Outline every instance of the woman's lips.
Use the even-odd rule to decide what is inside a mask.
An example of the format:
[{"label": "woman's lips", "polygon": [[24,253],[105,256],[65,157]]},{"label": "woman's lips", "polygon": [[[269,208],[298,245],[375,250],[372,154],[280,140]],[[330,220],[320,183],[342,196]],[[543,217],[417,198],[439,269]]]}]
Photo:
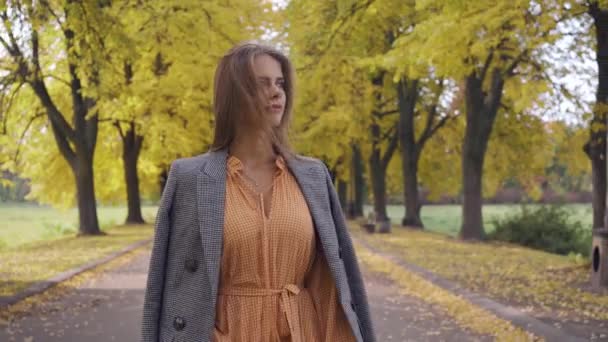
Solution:
[{"label": "woman's lips", "polygon": [[281,112],[283,110],[283,106],[281,105],[271,105],[270,108],[271,111],[274,112]]}]

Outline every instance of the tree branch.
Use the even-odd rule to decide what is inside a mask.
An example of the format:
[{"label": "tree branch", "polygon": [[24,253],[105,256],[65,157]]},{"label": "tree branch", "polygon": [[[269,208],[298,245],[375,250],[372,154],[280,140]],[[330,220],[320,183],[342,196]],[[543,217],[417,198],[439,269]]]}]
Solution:
[{"label": "tree branch", "polygon": [[44,81],[45,78],[47,78],[53,79],[69,87],[70,86],[70,82],[69,81],[58,76],[51,74],[47,74],[49,75],[41,75],[41,77]]},{"label": "tree branch", "polygon": [[398,145],[399,137],[399,133],[396,125],[392,136],[387,149],[384,155],[381,160],[383,168],[386,169],[390,160]]},{"label": "tree branch", "polygon": [[494,67],[492,74],[492,78],[490,88],[488,94],[483,101],[484,111],[491,113],[495,113],[500,103],[504,84],[504,80],[502,72],[498,69]]},{"label": "tree branch", "polygon": [[[8,100],[8,105],[6,106],[2,106],[3,120],[3,127],[2,134],[7,134],[7,128],[8,114],[10,113],[10,109],[12,106],[12,104],[16,95],[19,91],[21,87],[26,83],[22,82],[21,82],[17,84],[17,88],[13,91],[12,91]],[[2,99],[3,100],[4,99],[4,95],[3,94]]]},{"label": "tree branch", "polygon": [[211,28],[222,37],[231,44],[235,45],[235,41],[225,33],[215,27],[212,21],[212,17],[208,11],[204,8],[202,8],[202,10],[205,14],[208,23],[210,28]]},{"label": "tree branch", "polygon": [[52,122],[56,125],[56,129],[58,130],[69,139],[74,142],[76,141],[76,135],[74,130],[66,120],[59,110],[55,105],[50,96],[46,88],[46,86],[42,80],[35,80],[30,83],[34,91],[44,107],[46,108],[49,119]]},{"label": "tree branch", "polygon": [[12,46],[12,49],[6,49],[10,52],[12,51],[14,52],[10,54],[14,57],[23,57],[23,55],[20,49],[16,39],[12,30],[8,23],[9,21],[8,15],[6,11],[2,11],[1,13],[0,11],[0,18],[2,19],[3,23],[4,26],[9,38],[10,42]]},{"label": "tree branch", "polygon": [[45,7],[54,18],[58,25],[62,30],[64,29],[63,24],[60,19],[58,15],[53,11],[52,7],[47,0],[40,0],[40,4]]},{"label": "tree branch", "polygon": [[454,118],[458,116],[459,115],[447,115],[443,117],[442,117],[438,123],[430,130],[429,137],[433,136],[436,132],[446,124],[449,120]]},{"label": "tree branch", "polygon": [[32,63],[34,67],[34,76],[35,78],[39,78],[41,74],[41,69],[39,61],[39,49],[38,32],[32,27],[31,41],[32,47]]},{"label": "tree branch", "polygon": [[512,76],[514,75],[514,71],[515,69],[521,61],[523,61],[526,56],[528,52],[528,49],[524,49],[511,63],[506,69],[505,74],[506,72],[506,75]]},{"label": "tree branch", "polygon": [[[464,86],[462,86],[456,94],[449,107],[447,110],[446,115],[441,118],[437,124],[433,125],[438,114],[437,105],[433,106],[433,112],[429,111],[429,119],[427,119],[427,123],[421,135],[416,144],[419,148],[419,152],[429,139],[451,119],[458,117],[458,114],[455,114],[458,108],[461,104],[465,95]],[[437,97],[436,103],[439,103],[440,94]]]},{"label": "tree branch", "polygon": [[374,112],[374,115],[379,118],[381,118],[390,115],[394,114],[399,113],[399,110],[397,109],[393,110],[391,110],[383,112]]},{"label": "tree branch", "polygon": [[[73,169],[76,165],[76,153],[72,149],[67,139],[67,136],[63,134],[61,130],[56,122],[52,120],[50,120],[54,136],[57,143],[60,151],[64,157],[70,164]],[[47,110],[47,116],[49,111]]]},{"label": "tree branch", "polygon": [[7,51],[12,57],[15,57],[15,53],[2,36],[0,36],[0,43]]},{"label": "tree branch", "polygon": [[484,65],[481,71],[480,78],[481,80],[485,79],[486,74],[490,66],[494,56],[494,49],[491,49],[490,53],[489,54],[484,63]]},{"label": "tree branch", "polygon": [[19,138],[16,151],[14,156],[13,161],[17,162],[19,157],[20,151],[25,135],[35,120],[39,118],[44,116],[46,114],[42,111],[41,111],[36,114],[30,118],[25,127]]},{"label": "tree branch", "polygon": [[[114,120],[113,124],[117,129],[122,140],[125,141],[126,139],[126,137],[120,125],[120,120]],[[127,120],[122,120],[125,121]],[[127,122],[129,122],[128,120]]]}]

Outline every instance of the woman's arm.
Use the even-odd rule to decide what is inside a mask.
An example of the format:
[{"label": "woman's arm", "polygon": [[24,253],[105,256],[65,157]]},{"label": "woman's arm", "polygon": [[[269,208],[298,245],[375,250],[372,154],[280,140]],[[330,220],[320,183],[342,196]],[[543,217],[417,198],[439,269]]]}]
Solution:
[{"label": "woman's arm", "polygon": [[327,185],[330,201],[332,214],[340,248],[342,249],[342,259],[344,263],[347,275],[352,298],[355,307],[355,311],[358,317],[363,339],[366,342],[371,342],[375,341],[375,336],[371,320],[366,292],[355,252],[340,203],[328,169],[324,164]]},{"label": "woman's arm", "polygon": [[144,300],[141,333],[141,342],[157,342],[159,337],[159,319],[161,311],[162,301],[162,296],[164,287],[165,269],[169,238],[172,220],[171,215],[173,201],[177,186],[177,163],[174,161],[171,165],[165,187],[162,194],[159,207],[155,221],[155,232],[148,274]]}]

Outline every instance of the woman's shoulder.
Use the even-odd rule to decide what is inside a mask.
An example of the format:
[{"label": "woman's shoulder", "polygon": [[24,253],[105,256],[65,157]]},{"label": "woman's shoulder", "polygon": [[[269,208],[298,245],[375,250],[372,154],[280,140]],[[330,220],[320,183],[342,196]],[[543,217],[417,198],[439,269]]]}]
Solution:
[{"label": "woman's shoulder", "polygon": [[171,170],[174,170],[175,174],[178,175],[188,174],[196,171],[201,169],[205,162],[209,158],[208,153],[204,153],[194,156],[190,157],[186,157],[174,159],[171,163]]},{"label": "woman's shoulder", "polygon": [[328,169],[328,168],[325,162],[324,163],[321,159],[311,156],[310,156],[298,154],[293,156],[299,161],[299,162],[308,167],[311,167],[319,169],[327,173]]},{"label": "woman's shoulder", "polygon": [[294,157],[298,160],[305,163],[306,163],[314,164],[319,165],[324,163],[319,159],[312,156],[305,155],[299,154],[295,154]]}]

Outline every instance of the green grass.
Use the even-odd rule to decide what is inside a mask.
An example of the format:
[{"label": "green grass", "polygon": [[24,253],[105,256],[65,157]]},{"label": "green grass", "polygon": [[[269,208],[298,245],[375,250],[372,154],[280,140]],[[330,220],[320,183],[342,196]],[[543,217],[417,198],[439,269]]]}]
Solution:
[{"label": "green grass", "polygon": [[[78,223],[78,213],[76,208],[62,211],[46,206],[41,206],[30,204],[0,204],[0,250],[8,248],[16,248],[37,241],[47,241],[66,237],[76,234]],[[106,207],[100,206],[98,210],[98,219],[102,230],[124,223],[127,213],[126,207]],[[152,223],[157,210],[157,206],[143,206],[142,213],[147,223]]]},{"label": "green grass", "polygon": [[9,296],[23,290],[35,282],[45,280],[59,273],[98,259],[138,241],[152,237],[153,231],[151,224],[145,225],[117,226],[103,230],[108,235],[77,237],[71,236],[49,240],[44,240],[23,244],[18,248],[6,248],[0,251],[0,296]]},{"label": "green grass", "polygon": [[1,204],[0,209],[0,278],[0,296],[11,296],[23,290],[35,282],[45,280],[57,274],[98,259],[138,241],[152,237],[154,217],[157,210],[157,206],[146,206],[142,208],[144,218],[148,224],[122,226],[127,214],[127,207],[98,207],[98,217],[101,229],[107,235],[77,237],[78,214],[76,209],[61,211],[49,207],[30,204]]},{"label": "green grass", "polygon": [[[451,236],[456,236],[460,230],[461,220],[461,206],[457,205],[428,205],[422,207],[421,212],[423,222],[427,230],[442,233]],[[492,218],[498,216],[502,217],[506,214],[519,211],[519,205],[504,205],[484,205],[482,210],[485,230],[489,233],[494,229],[491,223]],[[573,215],[572,219],[580,221],[591,230],[592,220],[592,209],[591,204],[571,204],[566,206],[573,211]],[[396,205],[388,205],[387,210],[388,214],[394,224],[400,224],[405,212],[404,207]],[[373,208],[367,204],[364,208],[365,216]]]}]

